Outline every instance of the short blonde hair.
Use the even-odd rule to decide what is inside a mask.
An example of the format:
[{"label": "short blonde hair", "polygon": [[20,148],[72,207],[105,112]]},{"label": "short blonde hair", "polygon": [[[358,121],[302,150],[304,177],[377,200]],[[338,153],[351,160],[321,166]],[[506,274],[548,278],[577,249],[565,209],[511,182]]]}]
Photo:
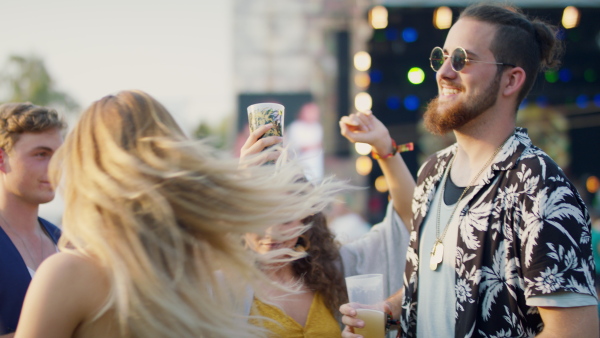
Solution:
[{"label": "short blonde hair", "polygon": [[28,103],[8,103],[0,105],[0,148],[7,152],[11,150],[18,140],[21,134],[29,132],[34,133],[47,131],[53,129],[57,129],[62,130],[66,128],[66,124],[56,110],[46,107],[38,106]]},{"label": "short blonde hair", "polygon": [[[98,316],[110,310],[115,312],[122,336],[145,337],[258,337],[262,330],[249,324],[241,312],[246,285],[268,280],[256,266],[254,258],[242,247],[241,236],[248,232],[262,232],[270,225],[284,223],[322,210],[338,194],[340,185],[331,182],[314,185],[296,180],[302,169],[292,163],[279,166],[262,166],[238,169],[237,160],[219,157],[213,148],[202,142],[192,141],[187,138],[164,107],[146,93],[139,91],[125,91],[102,98],[89,107],[53,158],[50,167],[51,179],[55,185],[62,178],[61,186],[66,204],[60,248],[64,250],[87,256],[104,266],[111,282],[111,291],[105,307]],[[225,278],[217,280],[215,271]]]}]

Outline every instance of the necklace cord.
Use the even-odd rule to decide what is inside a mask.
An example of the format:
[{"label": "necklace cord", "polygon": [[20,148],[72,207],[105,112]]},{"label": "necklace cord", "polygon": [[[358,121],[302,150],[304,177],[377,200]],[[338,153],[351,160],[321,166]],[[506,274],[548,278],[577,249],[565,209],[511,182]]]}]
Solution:
[{"label": "necklace cord", "polygon": [[512,133],[495,151],[492,155],[487,161],[477,174],[465,188],[461,194],[455,205],[453,210],[447,222],[443,232],[441,236],[439,234],[441,207],[443,196],[445,189],[445,183],[450,173],[451,168],[456,158],[457,154],[454,155],[449,165],[446,169],[441,183],[441,188],[437,211],[436,230],[436,240],[434,244],[438,243],[442,243],[448,230],[450,224],[454,214],[456,211],[460,202],[466,193],[475,183],[480,176],[490,164],[506,143],[513,135]]}]

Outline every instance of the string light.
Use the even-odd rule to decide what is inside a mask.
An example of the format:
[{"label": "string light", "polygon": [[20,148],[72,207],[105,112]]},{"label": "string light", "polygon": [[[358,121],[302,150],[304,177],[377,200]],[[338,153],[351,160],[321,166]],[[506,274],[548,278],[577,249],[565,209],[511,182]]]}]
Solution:
[{"label": "string light", "polygon": [[569,29],[577,27],[579,23],[580,18],[579,11],[576,7],[572,6],[569,6],[564,9],[562,19],[562,24],[565,29]]},{"label": "string light", "polygon": [[371,25],[374,29],[383,29],[387,27],[388,25],[388,13],[387,9],[383,6],[374,6],[369,12],[369,21]]},{"label": "string light", "polygon": [[451,27],[452,23],[452,18],[453,16],[452,11],[449,7],[443,6],[438,8],[434,11],[433,24],[436,29],[447,29]]}]

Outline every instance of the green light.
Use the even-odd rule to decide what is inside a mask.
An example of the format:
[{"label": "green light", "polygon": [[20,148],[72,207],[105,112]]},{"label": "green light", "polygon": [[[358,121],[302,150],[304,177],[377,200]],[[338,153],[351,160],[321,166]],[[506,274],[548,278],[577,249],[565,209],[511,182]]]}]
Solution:
[{"label": "green light", "polygon": [[418,67],[414,67],[409,70],[409,71],[407,76],[410,83],[414,84],[415,85],[421,84],[424,80],[425,78],[425,74],[423,70]]},{"label": "green light", "polygon": [[545,72],[545,78],[547,82],[551,83],[555,83],[558,81],[559,77],[558,72],[553,70],[551,70]]},{"label": "green light", "polygon": [[584,73],[584,78],[586,81],[591,83],[596,81],[597,80],[597,76],[594,70],[592,69],[586,69]]}]

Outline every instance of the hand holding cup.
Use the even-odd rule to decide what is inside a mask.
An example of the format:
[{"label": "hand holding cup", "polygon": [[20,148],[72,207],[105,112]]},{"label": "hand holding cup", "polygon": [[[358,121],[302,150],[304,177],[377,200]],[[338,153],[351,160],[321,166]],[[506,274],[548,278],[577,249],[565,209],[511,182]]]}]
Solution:
[{"label": "hand holding cup", "polygon": [[[260,157],[252,156],[260,153],[266,149],[282,142],[283,138],[279,136],[271,136],[265,137],[265,134],[274,126],[271,123],[260,126],[250,134],[240,151],[240,162],[246,165],[259,165],[265,162],[274,161],[280,156],[280,151],[275,150],[267,153],[265,157]],[[250,159],[256,159],[253,164]]]},{"label": "hand holding cup", "polygon": [[343,333],[343,337],[359,337],[359,335],[365,338],[382,338],[385,336],[386,312],[386,305],[383,290],[383,275],[379,274],[369,274],[365,275],[359,275],[346,278],[346,282],[350,303],[341,306],[340,311],[343,315],[342,322],[347,325]]}]

